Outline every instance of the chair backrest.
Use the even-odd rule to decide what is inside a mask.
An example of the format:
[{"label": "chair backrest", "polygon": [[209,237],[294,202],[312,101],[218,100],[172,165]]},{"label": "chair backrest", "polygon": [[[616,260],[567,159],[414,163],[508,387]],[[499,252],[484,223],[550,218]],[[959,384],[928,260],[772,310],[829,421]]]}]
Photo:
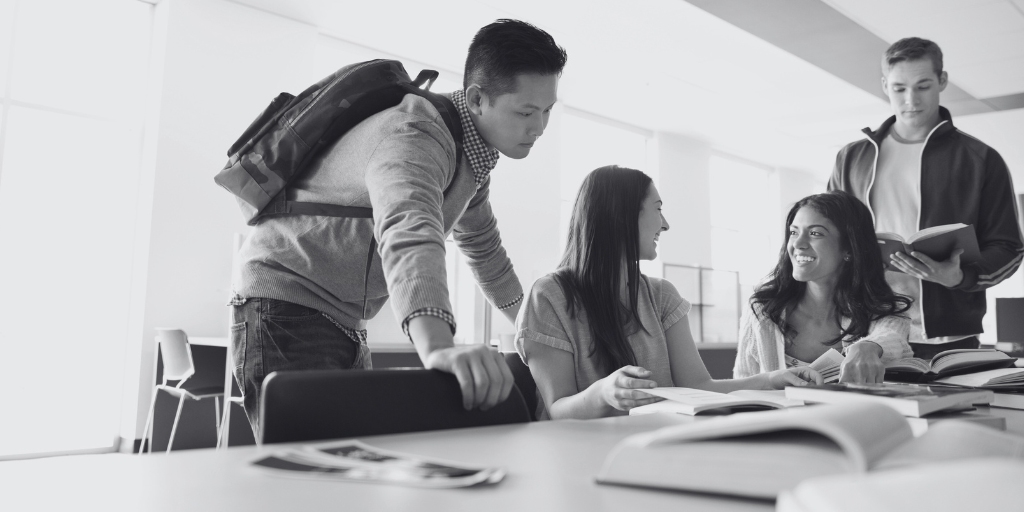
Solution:
[{"label": "chair backrest", "polygon": [[1001,298],[996,298],[996,335],[997,341],[1016,342],[1024,342],[1024,298]]},{"label": "chair backrest", "polygon": [[514,378],[515,384],[519,389],[530,412],[531,420],[537,421],[536,417],[538,400],[536,385],[529,368],[522,360],[521,356],[516,352],[503,352],[503,356]]},{"label": "chair backrest", "polygon": [[275,443],[305,441],[529,422],[530,414],[519,391],[514,387],[507,400],[485,411],[463,409],[461,390],[454,375],[435,370],[413,369],[389,369],[385,370],[338,370],[278,371],[267,376],[263,383],[260,411],[260,434],[262,443]]},{"label": "chair backrest", "polygon": [[163,380],[165,384],[169,380],[179,381],[179,385],[193,375],[195,371],[194,364],[186,333],[182,329],[156,328],[156,340],[159,346],[163,365]]}]

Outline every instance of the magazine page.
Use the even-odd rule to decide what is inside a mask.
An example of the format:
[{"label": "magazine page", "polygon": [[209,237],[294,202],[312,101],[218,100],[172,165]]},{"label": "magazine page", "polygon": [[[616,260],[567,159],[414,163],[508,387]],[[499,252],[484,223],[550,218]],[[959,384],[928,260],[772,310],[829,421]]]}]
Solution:
[{"label": "magazine page", "polygon": [[484,483],[497,483],[503,478],[505,471],[499,468],[480,468],[434,459],[428,459],[408,454],[387,451],[356,441],[345,441],[326,445],[307,446],[285,449],[253,461],[253,467],[270,470],[285,476],[318,478],[322,477],[378,483],[386,483],[435,488],[464,487]]}]

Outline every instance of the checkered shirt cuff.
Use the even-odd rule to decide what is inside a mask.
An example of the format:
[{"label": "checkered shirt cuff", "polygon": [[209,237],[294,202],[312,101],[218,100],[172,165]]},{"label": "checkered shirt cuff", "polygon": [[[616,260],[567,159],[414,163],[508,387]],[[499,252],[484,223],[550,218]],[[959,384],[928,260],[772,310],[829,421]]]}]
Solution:
[{"label": "checkered shirt cuff", "polygon": [[440,308],[429,307],[425,307],[411,313],[402,323],[402,329],[404,334],[408,337],[410,336],[408,326],[411,319],[420,316],[433,316],[441,319],[448,323],[451,329],[452,334],[454,335],[456,331],[456,324],[454,316],[450,313]]}]

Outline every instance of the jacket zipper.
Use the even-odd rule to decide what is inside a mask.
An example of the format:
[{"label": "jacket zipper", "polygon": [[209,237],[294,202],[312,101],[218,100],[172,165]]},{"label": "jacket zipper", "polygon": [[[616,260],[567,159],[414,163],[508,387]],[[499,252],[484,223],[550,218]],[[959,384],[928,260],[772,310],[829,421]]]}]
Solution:
[{"label": "jacket zipper", "polygon": [[[923,142],[919,158],[919,164],[918,169],[919,173],[919,177],[917,181],[917,189],[919,205],[917,222],[918,230],[921,230],[921,219],[923,207],[922,178],[923,180],[923,156],[928,142],[933,133],[947,121],[943,120],[930,131]],[[918,305],[920,313],[922,332],[922,337],[925,341],[928,339],[926,323],[925,324],[924,292],[923,281],[919,279],[919,296]]]}]

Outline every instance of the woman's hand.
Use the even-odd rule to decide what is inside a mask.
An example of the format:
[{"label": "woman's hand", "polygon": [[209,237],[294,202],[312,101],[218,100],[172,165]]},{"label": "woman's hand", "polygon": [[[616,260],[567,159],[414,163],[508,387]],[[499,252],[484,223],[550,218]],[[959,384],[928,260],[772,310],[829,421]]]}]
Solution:
[{"label": "woman's hand", "polygon": [[806,366],[795,367],[779,370],[768,373],[768,381],[771,389],[783,389],[787,386],[803,386],[809,383],[822,384],[823,380],[820,374],[815,370]]},{"label": "woman's hand", "polygon": [[627,411],[635,407],[645,405],[663,400],[662,398],[645,393],[639,390],[657,387],[657,383],[647,379],[652,375],[650,371],[638,366],[624,366],[597,382],[600,398],[607,406],[620,411]]},{"label": "woman's hand", "polygon": [[883,382],[885,367],[881,360],[882,349],[878,344],[868,341],[862,341],[851,344],[847,349],[847,353],[840,369],[840,383],[879,383]]}]

